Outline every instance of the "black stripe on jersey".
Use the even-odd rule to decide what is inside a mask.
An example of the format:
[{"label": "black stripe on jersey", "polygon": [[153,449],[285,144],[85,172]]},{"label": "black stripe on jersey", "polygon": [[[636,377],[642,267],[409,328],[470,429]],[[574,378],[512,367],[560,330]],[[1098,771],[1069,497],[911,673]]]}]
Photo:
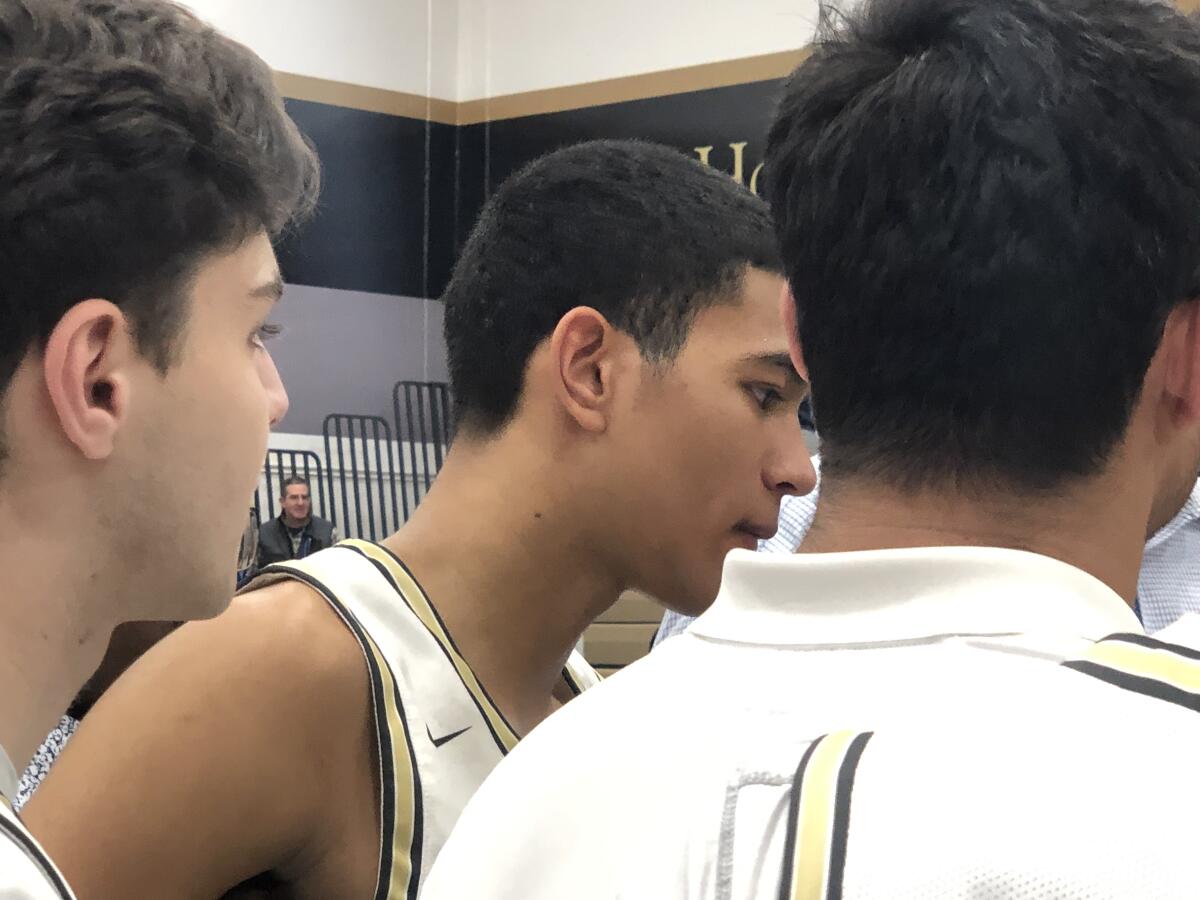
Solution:
[{"label": "black stripe on jersey", "polygon": [[0,830],[19,846],[42,873],[46,880],[62,900],[74,900],[74,896],[69,888],[45,853],[19,826],[0,813]]},{"label": "black stripe on jersey", "polygon": [[1072,660],[1062,663],[1064,667],[1072,669],[1106,682],[1120,688],[1176,704],[1200,713],[1200,695],[1190,692],[1156,679],[1131,674],[1086,660]]},{"label": "black stripe on jersey", "polygon": [[[386,547],[377,543],[376,546],[391,558],[413,581],[421,592],[433,615],[441,628],[454,652],[465,659],[456,644],[452,633],[441,616],[436,606],[412,571],[400,558]],[[492,698],[483,683],[479,681],[480,690],[501,720],[513,735],[520,737],[520,733],[514,728],[502,711]]]},{"label": "black stripe on jersey", "polygon": [[801,788],[805,772],[813,753],[826,736],[822,736],[811,742],[802,757],[793,778],[785,837],[785,849],[779,895],[779,900],[791,900],[797,838]]},{"label": "black stripe on jersey", "polygon": [[[404,724],[403,736],[408,748],[408,757],[411,761],[413,784],[413,828],[409,855],[410,863],[409,883],[406,894],[406,900],[417,900],[423,857],[423,796],[416,753],[411,738],[397,680],[393,679],[393,690],[396,707]],[[383,895],[377,900],[387,900],[386,886]]]},{"label": "black stripe on jersey", "polygon": [[578,697],[583,693],[583,689],[579,685],[574,678],[569,668],[565,666],[562,673],[565,683],[574,696]]},{"label": "black stripe on jersey", "polygon": [[1192,648],[1159,640],[1148,635],[1135,633],[1118,633],[1107,636],[1096,643],[1113,642],[1122,642],[1138,645],[1148,649],[1165,651],[1190,660],[1200,661],[1200,651]]},{"label": "black stripe on jersey", "polygon": [[[311,588],[323,596],[356,638],[366,658],[371,684],[373,709],[379,746],[381,813],[381,852],[375,900],[389,900],[390,887],[394,856],[396,809],[394,756],[384,697],[383,678],[371,647],[370,639],[361,625],[330,589],[308,573],[290,568],[280,569]],[[410,854],[410,872],[406,895],[407,900],[416,900],[420,874],[423,842],[423,803],[420,778],[403,703],[397,686],[393,693],[412,763],[413,793],[413,836]]]},{"label": "black stripe on jersey", "polygon": [[827,900],[842,900],[850,817],[850,809],[853,784],[858,765],[866,745],[872,736],[870,731],[855,737],[847,750],[837,778],[829,867],[829,881]]},{"label": "black stripe on jersey", "polygon": [[[499,734],[492,725],[478,698],[462,678],[458,675],[465,691],[472,700],[501,754],[507,755],[508,750]],[[358,554],[373,564],[388,582],[396,593],[410,609],[420,623],[420,617],[412,607],[402,590],[385,566],[353,546],[344,547]],[[431,600],[425,595],[426,602],[444,631],[451,648],[461,657],[460,653]],[[485,687],[480,683],[480,689],[497,714],[513,733],[517,734],[487,692]],[[436,635],[430,634],[453,667],[454,661],[449,650]],[[412,578],[412,573],[396,556],[377,543],[375,546],[384,551]],[[424,591],[419,582],[413,579],[419,590]]]}]

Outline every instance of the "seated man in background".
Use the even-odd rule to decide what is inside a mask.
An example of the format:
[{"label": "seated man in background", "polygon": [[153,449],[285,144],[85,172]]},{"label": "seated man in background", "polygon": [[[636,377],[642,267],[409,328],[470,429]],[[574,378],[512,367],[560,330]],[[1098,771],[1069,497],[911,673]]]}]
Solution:
[{"label": "seated man in background", "polygon": [[258,553],[256,564],[260,567],[291,559],[301,559],[334,545],[338,539],[336,528],[333,523],[312,514],[311,491],[308,481],[301,476],[291,476],[283,482],[280,499],[281,509],[279,516],[261,526],[258,531]]},{"label": "seated man in background", "polygon": [[[20,772],[104,656],[115,626],[126,621],[208,618],[225,610],[234,580],[233,550],[263,460],[269,428],[287,409],[287,397],[261,338],[282,286],[271,238],[313,205],[317,180],[317,160],[286,114],[268,68],[252,52],[217,33],[179,6],[156,0],[4,0],[0,10],[0,608],[0,897],[59,898],[72,896],[61,875],[11,811]],[[194,478],[206,487],[200,497],[190,492]]]},{"label": "seated man in background", "polygon": [[717,601],[688,631],[551,718],[502,763],[471,801],[430,876],[422,900],[674,898],[916,900],[933,898],[1195,900],[1194,809],[1200,800],[1200,627],[1191,615],[1150,639],[1132,612],[1147,533],[1169,520],[1196,484],[1200,445],[1200,30],[1170,4],[1128,0],[870,0],[830,20],[785,89],[766,149],[767,190],[794,299],[785,306],[794,363],[810,376],[821,432],[821,500],[811,532],[796,556],[732,552]]},{"label": "seated man in background", "polygon": [[165,897],[218,898],[239,887],[287,897],[412,898],[472,791],[523,735],[595,678],[571,651],[585,628],[629,587],[674,600],[684,612],[697,612],[713,601],[724,556],[772,534],[783,494],[810,490],[815,477],[795,418],[807,387],[791,365],[778,309],[784,285],[766,205],[727,176],[671,149],[637,142],[594,142],[555,152],[514,175],[487,202],[445,292],[445,334],[457,421],[457,435],[432,490],[402,528],[379,545],[353,540],[303,560],[273,566],[215,622],[182,628],[135,664],[89,716],[25,812],[89,900]]}]

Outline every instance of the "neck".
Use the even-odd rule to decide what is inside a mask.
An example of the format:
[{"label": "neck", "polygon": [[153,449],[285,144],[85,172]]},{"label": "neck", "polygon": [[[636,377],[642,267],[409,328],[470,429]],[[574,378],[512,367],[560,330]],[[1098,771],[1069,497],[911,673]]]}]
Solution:
[{"label": "neck", "polygon": [[285,512],[283,515],[283,520],[286,526],[290,528],[299,528],[307,524],[310,520],[311,516],[301,519],[294,519]]},{"label": "neck", "polygon": [[1092,574],[1132,605],[1135,596],[1151,503],[1117,484],[1093,484],[1065,491],[1052,497],[1024,497],[1016,495],[976,495],[933,490],[909,492],[875,484],[869,485],[823,475],[819,505],[815,520],[799,552],[818,553],[939,546],[986,546],[1024,550],[1060,560]]},{"label": "neck", "polygon": [[41,536],[21,526],[22,520],[0,500],[0,569],[5,575],[0,597],[0,681],[5,687],[0,693],[0,742],[19,773],[101,661],[114,623],[98,621],[91,611],[111,608],[98,593],[104,590],[103,571],[86,563],[86,556],[60,536]]},{"label": "neck", "polygon": [[553,694],[566,659],[588,625],[615,601],[623,585],[583,531],[575,492],[555,480],[553,455],[512,434],[485,445],[460,440],[453,448],[433,488],[410,519],[385,545],[405,562],[428,593],[469,664],[517,731],[525,734],[554,708]]}]

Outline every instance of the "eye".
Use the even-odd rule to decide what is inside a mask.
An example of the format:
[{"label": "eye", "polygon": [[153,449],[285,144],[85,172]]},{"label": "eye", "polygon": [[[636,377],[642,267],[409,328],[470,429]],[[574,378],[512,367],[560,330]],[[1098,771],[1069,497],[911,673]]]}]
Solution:
[{"label": "eye", "polygon": [[784,400],[783,395],[774,387],[767,385],[751,385],[747,388],[761,410],[768,413]]},{"label": "eye", "polygon": [[268,341],[276,337],[281,334],[283,329],[280,325],[273,323],[263,323],[255,329],[251,336],[251,344],[260,348]]}]

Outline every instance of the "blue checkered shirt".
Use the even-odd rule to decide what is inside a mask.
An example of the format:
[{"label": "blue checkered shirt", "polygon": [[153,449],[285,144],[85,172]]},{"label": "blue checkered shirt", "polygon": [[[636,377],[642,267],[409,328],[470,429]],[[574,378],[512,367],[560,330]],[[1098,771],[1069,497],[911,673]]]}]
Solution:
[{"label": "blue checkered shirt", "polygon": [[[1200,481],[1198,481],[1189,498],[1177,515],[1151,538],[1146,545],[1138,586],[1139,612],[1148,634],[1165,628],[1187,613],[1200,613]],[[782,502],[777,534],[769,540],[760,542],[759,552],[792,553],[799,547],[812,523],[816,510],[819,490],[802,497],[785,497]],[[686,630],[694,618],[667,611],[655,639],[655,645]]]}]

